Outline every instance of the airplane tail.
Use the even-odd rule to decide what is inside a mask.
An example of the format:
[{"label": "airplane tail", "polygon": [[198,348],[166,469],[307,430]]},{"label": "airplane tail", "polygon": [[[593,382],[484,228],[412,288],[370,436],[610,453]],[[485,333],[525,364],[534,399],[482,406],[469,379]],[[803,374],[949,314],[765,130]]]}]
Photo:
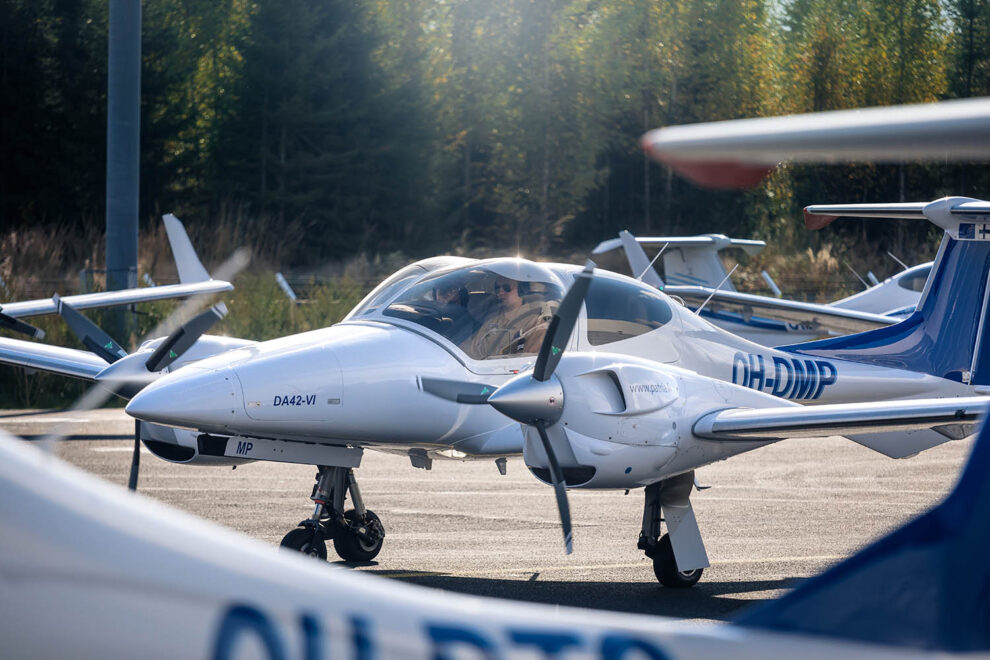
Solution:
[{"label": "airplane tail", "polygon": [[736,291],[730,280],[725,279],[727,274],[717,253],[721,250],[732,247],[740,248],[750,255],[758,254],[765,246],[765,242],[757,240],[735,239],[719,234],[710,234],[694,236],[646,237],[635,237],[623,229],[618,238],[602,242],[594,249],[593,255],[622,247],[630,264],[633,276],[660,289],[665,285],[653,268],[643,249],[643,245],[658,246],[662,249],[662,261],[667,284],[716,287],[721,283],[721,290]]},{"label": "airplane tail", "polygon": [[984,424],[958,484],[941,504],[824,573],[805,582],[787,596],[751,610],[736,621],[739,625],[784,632],[809,634],[920,649],[961,653],[990,651],[990,564],[986,560],[986,550],[990,543],[990,425]]},{"label": "airplane tail", "polygon": [[781,348],[799,354],[846,360],[925,373],[971,385],[990,385],[990,332],[986,332],[988,313],[988,274],[990,270],[990,216],[990,203],[955,196],[926,204],[881,204],[816,206],[806,209],[809,225],[823,226],[838,216],[898,218],[926,218],[947,231],[916,312],[902,322],[888,327],[852,335]]},{"label": "airplane tail", "polygon": [[174,215],[170,213],[163,215],[163,219],[175,262],[180,282],[185,283],[201,282],[210,280],[211,276],[202,264],[180,220]]}]

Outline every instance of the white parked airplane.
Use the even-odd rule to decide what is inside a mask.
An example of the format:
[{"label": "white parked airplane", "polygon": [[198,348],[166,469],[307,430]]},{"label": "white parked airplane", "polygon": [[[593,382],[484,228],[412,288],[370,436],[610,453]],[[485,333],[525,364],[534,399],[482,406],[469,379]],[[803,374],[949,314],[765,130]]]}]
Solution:
[{"label": "white parked airplane", "polygon": [[[155,455],[180,463],[231,464],[256,459],[320,465],[313,515],[285,537],[284,544],[325,556],[324,539],[332,538],[338,554],[347,559],[369,559],[378,553],[385,534],[381,521],[364,507],[353,472],[366,448],[406,453],[420,468],[441,457],[498,457],[521,452],[534,473],[562,489],[562,478],[553,478],[542,443],[488,406],[464,407],[433,396],[483,403],[488,392],[536,366],[543,333],[561,317],[557,308],[578,267],[513,259],[473,260],[445,256],[409,265],[379,285],[340,325],[261,343],[201,335],[213,312],[109,365],[101,357],[70,349],[46,346],[49,370],[90,379],[133,398],[127,410],[142,421],[140,436]],[[990,241],[946,238],[937,261],[939,273],[917,313],[895,332],[859,336],[862,344],[834,347],[822,342],[783,351],[758,346],[718,329],[648,285],[620,275],[601,273],[570,312],[577,331],[553,348],[577,353],[566,364],[583,365],[597,373],[582,380],[566,367],[589,399],[589,430],[577,430],[562,454],[568,486],[615,488],[651,487],[646,503],[643,545],[652,552],[660,541],[656,525],[663,502],[689,512],[690,470],[767,442],[703,438],[695,424],[709,412],[741,406],[775,409],[789,433],[808,412],[785,402],[828,403],[966,396],[981,393],[990,373],[974,361],[974,341],[986,315],[983,292]],[[897,458],[966,434],[958,425],[938,431],[916,430],[892,443],[890,436],[855,432],[853,440]],[[828,423],[807,429],[833,434],[855,421],[857,429],[888,407],[822,409]],[[688,572],[705,559],[694,518],[680,528],[691,549],[680,569]],[[5,338],[0,341],[0,362],[18,362],[38,345]],[[948,404],[929,421],[944,427],[944,412],[971,417],[970,403]],[[676,531],[672,550],[661,548],[657,565],[669,565],[679,551]],[[959,228],[925,209],[920,209],[954,236]],[[779,438],[780,431],[758,426],[766,437]],[[938,349],[918,352],[933,336]],[[949,285],[970,282],[980,291]],[[101,331],[93,326],[82,331],[97,337]],[[355,508],[344,508],[348,494]]]},{"label": "white parked airplane", "polygon": [[[67,305],[75,309],[94,309],[191,296],[220,293],[232,290],[233,286],[228,281],[214,280],[202,265],[181,222],[173,214],[167,214],[163,219],[179,277],[179,284],[120,290],[17,302],[3,303],[0,307],[0,328],[4,328],[39,338],[44,338],[44,332],[20,319],[57,313],[61,305]],[[20,366],[43,369],[40,363],[36,365],[25,363]],[[120,351],[117,345],[105,349],[114,352]]]},{"label": "white parked airplane", "polygon": [[[600,254],[622,247],[634,275],[646,282],[680,298],[715,325],[754,342],[768,346],[779,346],[807,341],[831,334],[848,334],[850,323],[859,323],[865,318],[861,315],[848,316],[844,309],[888,317],[872,319],[877,325],[895,324],[914,311],[932,266],[931,262],[909,268],[863,291],[825,305],[740,293],[735,288],[718,255],[719,250],[737,246],[753,256],[766,245],[763,241],[735,239],[715,234],[686,237],[637,237],[623,230],[617,239],[604,240],[593,250],[593,254]],[[644,251],[643,245],[662,247],[658,254],[663,264],[665,279],[661,278]]]},{"label": "white parked airplane", "polygon": [[990,539],[990,428],[985,427],[953,492],[932,510],[781,598],[750,610],[730,624],[687,624],[671,619],[507,601],[442,592],[321,565],[293,553],[278,552],[264,544],[102,481],[20,441],[0,436],[0,605],[0,632],[5,656],[16,658],[301,658],[504,658],[754,658],[915,658],[933,653],[971,658],[990,652],[990,628],[986,624],[990,580],[984,555]]}]

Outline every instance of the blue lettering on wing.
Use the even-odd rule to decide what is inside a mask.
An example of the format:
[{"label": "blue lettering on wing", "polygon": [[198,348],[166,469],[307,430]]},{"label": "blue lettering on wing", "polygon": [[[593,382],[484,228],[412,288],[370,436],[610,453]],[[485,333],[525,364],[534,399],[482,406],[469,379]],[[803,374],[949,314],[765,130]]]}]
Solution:
[{"label": "blue lettering on wing", "polygon": [[836,383],[839,379],[838,370],[834,364],[825,360],[815,360],[776,356],[766,358],[762,355],[736,352],[733,357],[731,372],[731,382],[748,388],[766,392],[779,397],[794,400],[816,400],[820,398],[827,387]]}]

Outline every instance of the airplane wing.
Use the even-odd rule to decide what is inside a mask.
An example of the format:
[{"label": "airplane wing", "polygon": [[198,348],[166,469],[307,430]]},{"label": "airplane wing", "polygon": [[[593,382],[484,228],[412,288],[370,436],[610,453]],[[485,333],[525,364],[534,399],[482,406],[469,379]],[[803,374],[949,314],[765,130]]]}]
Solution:
[{"label": "airplane wing", "polygon": [[110,365],[106,360],[88,351],[49,345],[36,342],[0,337],[0,364],[5,364],[49,372],[90,381],[94,381],[97,374]]},{"label": "airplane wing", "polygon": [[[791,406],[775,408],[730,408],[704,415],[695,422],[693,431],[699,437],[721,441],[781,440],[791,438],[808,438],[841,435],[894,458],[906,457],[945,441],[964,437],[976,431],[973,425],[990,410],[990,397],[964,397],[954,398],[832,404],[817,406]],[[890,432],[898,432],[896,437],[882,438]]]},{"label": "airplane wing", "polygon": [[711,296],[710,300],[704,309],[714,312],[729,312],[738,314],[746,320],[757,317],[798,324],[810,330],[821,330],[823,334],[830,332],[841,334],[852,334],[896,324],[902,319],[866,312],[839,308],[828,305],[802,302],[698,286],[667,286],[662,290],[669,295],[680,297],[691,307],[699,307]]},{"label": "airplane wing", "polygon": [[667,127],[647,132],[640,141],[647,154],[699,185],[721,188],[749,187],[756,184],[777,164],[784,161],[815,163],[929,161],[985,161],[990,153],[990,98],[977,98],[935,103],[813,113],[780,117],[736,120]]},{"label": "airplane wing", "polygon": [[[181,221],[172,214],[165,214],[163,219],[179,277],[180,284],[119,290],[63,297],[63,301],[77,310],[118,306],[159,300],[225,292],[234,289],[232,284],[222,280],[214,280],[199,259]],[[57,304],[52,299],[38,299],[27,301],[4,303],[0,309],[5,317],[13,319],[58,313]],[[44,334],[28,325],[21,328],[10,328],[42,338]],[[11,320],[4,325],[10,326]]]},{"label": "airplane wing", "polygon": [[[197,295],[218,293],[233,290],[233,284],[222,280],[206,280],[206,281],[93,293],[62,297],[63,301],[77,310],[117,306]],[[2,313],[13,318],[23,318],[57,313],[57,304],[51,299],[38,299],[34,300],[8,303],[2,305]]]}]

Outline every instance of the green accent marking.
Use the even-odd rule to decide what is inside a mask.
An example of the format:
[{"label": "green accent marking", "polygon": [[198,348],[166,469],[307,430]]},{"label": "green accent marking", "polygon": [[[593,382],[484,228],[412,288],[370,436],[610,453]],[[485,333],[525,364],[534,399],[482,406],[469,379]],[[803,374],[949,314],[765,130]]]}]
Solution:
[{"label": "green accent marking", "polygon": [[169,357],[173,358],[177,358],[178,356],[179,355],[172,350],[170,350],[169,353]]},{"label": "green accent marking", "polygon": [[110,350],[115,350],[114,342],[110,341],[104,346],[105,349]]},{"label": "green accent marking", "polygon": [[481,392],[482,395],[487,393],[490,392],[490,388],[486,387],[485,386]]},{"label": "green accent marking", "polygon": [[552,346],[551,350],[553,355],[556,356],[560,354],[561,353],[561,349],[555,346]]}]

